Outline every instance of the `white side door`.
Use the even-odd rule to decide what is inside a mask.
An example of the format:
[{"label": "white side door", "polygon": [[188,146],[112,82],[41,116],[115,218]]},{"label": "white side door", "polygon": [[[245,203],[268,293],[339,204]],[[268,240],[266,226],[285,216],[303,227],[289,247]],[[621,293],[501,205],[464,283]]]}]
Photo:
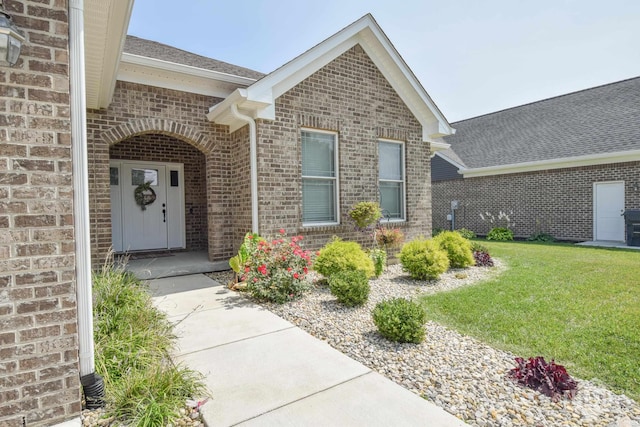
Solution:
[{"label": "white side door", "polygon": [[619,181],[615,182],[606,182],[594,183],[594,240],[599,241],[625,241],[624,230],[624,217],[620,215],[623,213],[625,204],[624,197],[624,181]]}]

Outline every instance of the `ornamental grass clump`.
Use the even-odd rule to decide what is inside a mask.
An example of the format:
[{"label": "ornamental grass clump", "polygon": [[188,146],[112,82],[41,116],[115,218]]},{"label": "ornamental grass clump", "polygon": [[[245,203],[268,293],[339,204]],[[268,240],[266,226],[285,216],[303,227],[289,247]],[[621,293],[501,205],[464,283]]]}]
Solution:
[{"label": "ornamental grass clump", "polygon": [[387,300],[378,303],[372,313],[373,321],[381,335],[390,340],[398,342],[419,343],[425,340],[425,330],[424,326],[427,320],[427,314],[418,303],[402,298],[396,298]]},{"label": "ornamental grass clump", "polygon": [[368,279],[364,271],[354,270],[352,271],[341,271],[330,276],[328,280],[331,294],[335,296],[339,302],[348,307],[353,307],[362,305],[367,301],[370,291],[370,287]]},{"label": "ornamental grass clump", "polygon": [[465,268],[475,264],[473,253],[471,247],[471,243],[459,233],[454,231],[445,231],[433,239],[447,254],[451,268]]},{"label": "ornamental grass clump", "polygon": [[174,350],[176,339],[173,328],[166,315],[153,306],[148,288],[131,274],[115,268],[108,262],[101,271],[93,276],[93,301],[95,361],[96,370],[104,379],[106,399],[106,415],[115,418],[122,425],[164,425],[175,424],[180,417],[179,410],[184,408],[186,400],[206,396],[206,391],[201,374],[182,365],[171,363],[170,355]]},{"label": "ornamental grass clump", "polygon": [[422,280],[428,280],[437,279],[443,273],[449,269],[449,260],[445,251],[441,249],[438,243],[431,240],[420,238],[407,243],[402,247],[399,257],[404,270],[408,272],[413,279]]},{"label": "ornamental grass clump", "polygon": [[304,237],[296,236],[287,239],[285,230],[281,228],[279,237],[272,240],[259,239],[245,266],[242,280],[246,282],[246,289],[251,296],[259,300],[281,303],[295,299],[299,297],[311,287],[307,275],[313,263],[310,252],[302,249],[299,243]]},{"label": "ornamental grass clump", "polygon": [[319,252],[314,263],[314,270],[328,278],[332,275],[341,271],[350,270],[359,270],[364,272],[367,278],[373,277],[375,272],[374,265],[372,260],[357,242],[348,241],[344,241],[335,236],[332,241],[326,244]]}]

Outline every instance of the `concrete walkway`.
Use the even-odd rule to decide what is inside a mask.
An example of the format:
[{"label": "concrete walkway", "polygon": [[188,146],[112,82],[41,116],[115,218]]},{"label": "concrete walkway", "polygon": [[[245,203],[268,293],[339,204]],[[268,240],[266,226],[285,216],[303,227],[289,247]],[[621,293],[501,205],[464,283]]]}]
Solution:
[{"label": "concrete walkway", "polygon": [[179,349],[173,359],[205,374],[212,397],[203,407],[203,416],[207,426],[413,426],[466,426],[463,422],[438,407],[355,361],[291,324],[214,281],[202,273],[184,276],[150,280],[156,306],[168,313],[179,337]]}]

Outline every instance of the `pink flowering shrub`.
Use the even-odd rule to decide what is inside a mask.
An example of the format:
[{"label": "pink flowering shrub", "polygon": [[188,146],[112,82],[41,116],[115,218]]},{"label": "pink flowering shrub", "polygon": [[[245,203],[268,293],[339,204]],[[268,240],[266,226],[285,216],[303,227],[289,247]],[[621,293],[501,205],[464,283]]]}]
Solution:
[{"label": "pink flowering shrub", "polygon": [[253,249],[245,266],[243,279],[246,283],[246,289],[255,299],[282,303],[295,299],[302,295],[310,286],[307,275],[312,266],[312,258],[310,252],[303,250],[299,244],[303,237],[298,235],[287,239],[285,230],[281,229],[279,237],[272,240],[259,240]]}]

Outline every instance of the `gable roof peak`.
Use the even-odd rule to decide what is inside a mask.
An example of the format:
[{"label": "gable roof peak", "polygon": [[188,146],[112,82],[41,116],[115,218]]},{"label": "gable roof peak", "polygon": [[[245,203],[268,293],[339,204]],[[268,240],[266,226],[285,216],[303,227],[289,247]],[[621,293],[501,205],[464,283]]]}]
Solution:
[{"label": "gable roof peak", "polygon": [[208,117],[212,121],[230,126],[231,132],[245,125],[231,111],[231,106],[235,105],[251,117],[269,120],[275,120],[275,100],[280,96],[356,45],[360,45],[369,57],[423,127],[423,140],[429,141],[454,133],[454,130],[379,26],[371,14],[367,14],[264,77],[243,90],[238,90],[224,101],[211,108]]}]

